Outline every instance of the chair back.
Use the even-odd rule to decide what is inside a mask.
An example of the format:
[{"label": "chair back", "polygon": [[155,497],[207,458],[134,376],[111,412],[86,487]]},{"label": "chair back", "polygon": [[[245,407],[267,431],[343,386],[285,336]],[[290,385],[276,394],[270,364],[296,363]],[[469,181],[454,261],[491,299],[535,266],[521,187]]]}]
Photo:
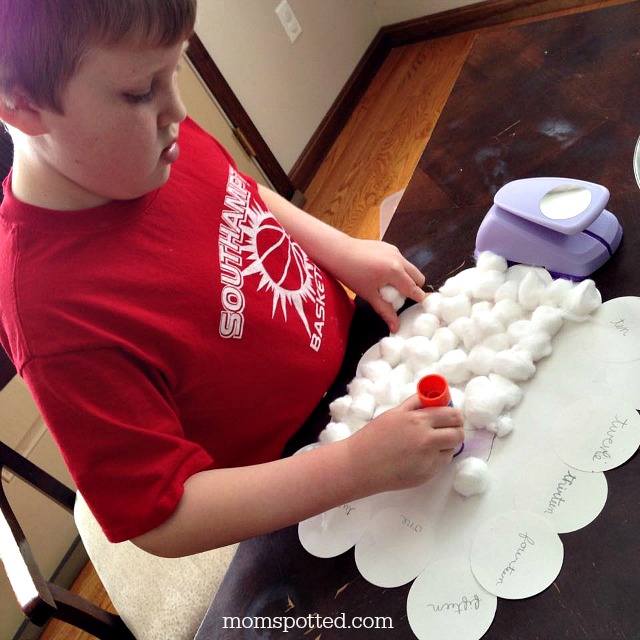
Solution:
[{"label": "chair back", "polygon": [[[136,640],[120,617],[104,610],[87,600],[45,579],[36,562],[27,539],[0,483],[0,557],[20,607],[27,618],[37,626],[42,626],[52,618],[58,619],[78,627],[99,638],[106,640]],[[69,512],[73,513],[76,496],[75,492],[0,440],[0,474],[4,467]]]}]

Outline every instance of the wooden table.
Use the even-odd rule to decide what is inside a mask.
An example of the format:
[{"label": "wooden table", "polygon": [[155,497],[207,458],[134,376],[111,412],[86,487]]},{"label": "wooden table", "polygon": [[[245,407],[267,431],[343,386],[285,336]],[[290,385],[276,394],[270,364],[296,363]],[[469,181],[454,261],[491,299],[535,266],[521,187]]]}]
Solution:
[{"label": "wooden table", "polygon": [[[471,264],[477,229],[498,187],[514,179],[533,176],[571,177],[601,183],[612,191],[609,207],[626,229],[622,245],[612,260],[593,276],[605,299],[640,294],[640,192],[633,176],[632,157],[640,131],[640,2],[633,3],[495,32],[483,32],[477,39],[385,237],[422,269],[432,287],[439,287],[450,273]],[[243,638],[303,638],[307,639],[414,638],[407,621],[406,602],[409,586],[383,590],[366,582],[356,569],[352,550],[334,559],[318,559],[305,552],[298,541],[296,527],[243,543],[197,635],[197,640]],[[495,621],[485,636],[486,640],[607,640],[640,638],[640,462],[637,457],[607,475],[610,496],[601,515],[588,527],[562,537],[565,553],[563,568],[555,583],[536,597],[516,601],[499,600]],[[223,629],[222,616],[304,616],[317,613],[323,616],[391,616],[394,630],[295,630],[285,634],[280,631]]]}]

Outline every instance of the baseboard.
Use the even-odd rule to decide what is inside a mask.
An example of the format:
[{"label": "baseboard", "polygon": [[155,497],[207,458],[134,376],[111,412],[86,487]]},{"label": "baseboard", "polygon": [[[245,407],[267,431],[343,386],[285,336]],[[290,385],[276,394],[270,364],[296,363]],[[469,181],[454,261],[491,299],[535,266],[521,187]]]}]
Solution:
[{"label": "baseboard", "polygon": [[300,191],[306,189],[322,162],[390,51],[394,48],[470,30],[495,26],[551,14],[568,9],[581,8],[588,9],[594,6],[593,0],[488,0],[471,5],[387,26],[381,28],[330,109],[289,173],[290,180]]}]

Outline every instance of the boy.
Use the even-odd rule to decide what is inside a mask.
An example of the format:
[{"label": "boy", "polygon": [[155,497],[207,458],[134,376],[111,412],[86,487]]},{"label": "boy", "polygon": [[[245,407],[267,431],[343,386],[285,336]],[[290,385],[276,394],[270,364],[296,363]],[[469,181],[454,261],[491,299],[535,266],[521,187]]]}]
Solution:
[{"label": "boy", "polygon": [[0,115],[14,141],[14,166],[3,187],[5,196],[0,212],[0,303],[2,344],[29,386],[79,488],[110,541],[131,540],[149,552],[170,557],[191,554],[278,529],[359,497],[423,483],[447,463],[463,438],[460,413],[450,407],[422,412],[415,397],[372,421],[350,439],[281,460],[282,449],[332,384],[343,355],[353,308],[338,280],[366,299],[394,331],[399,319],[378,292],[387,283],[415,301],[423,300],[423,276],[389,244],[352,239],[300,211],[278,195],[239,174],[224,149],[186,117],[176,86],[176,70],[194,23],[197,0],[0,0]]}]

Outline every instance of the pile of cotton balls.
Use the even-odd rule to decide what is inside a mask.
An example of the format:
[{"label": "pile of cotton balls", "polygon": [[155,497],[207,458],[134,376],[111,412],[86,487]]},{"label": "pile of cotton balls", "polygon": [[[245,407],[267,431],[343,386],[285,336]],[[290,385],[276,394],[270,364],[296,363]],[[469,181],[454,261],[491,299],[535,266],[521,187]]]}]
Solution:
[{"label": "pile of cotton balls", "polygon": [[[427,296],[417,311],[402,317],[400,331],[382,339],[377,346],[377,357],[364,358],[345,395],[330,404],[331,421],[320,435],[320,443],[328,443],[347,438],[381,413],[396,406],[415,393],[418,380],[427,374],[438,373],[448,380],[453,404],[463,412],[466,429],[487,429],[500,438],[507,435],[515,428],[510,411],[522,400],[521,384],[535,375],[536,362],[552,353],[552,339],[561,328],[565,319],[584,321],[601,305],[601,296],[591,279],[577,283],[564,279],[554,279],[545,269],[520,265],[508,267],[506,259],[491,252],[483,252],[477,258],[476,265],[449,278],[439,290]],[[462,495],[469,496],[484,492],[488,485],[488,470],[485,460],[464,456],[457,464],[454,488]],[[380,294],[398,310],[405,299],[393,287],[383,287]]]}]

